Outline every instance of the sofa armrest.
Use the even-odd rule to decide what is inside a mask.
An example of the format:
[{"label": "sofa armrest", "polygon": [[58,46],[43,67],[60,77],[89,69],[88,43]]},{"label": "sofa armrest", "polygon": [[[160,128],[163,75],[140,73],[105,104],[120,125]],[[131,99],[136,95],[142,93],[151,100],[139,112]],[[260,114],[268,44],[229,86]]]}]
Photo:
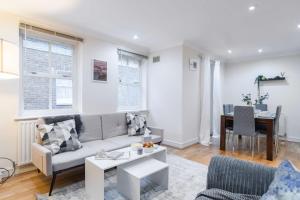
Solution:
[{"label": "sofa armrest", "polygon": [[33,143],[32,146],[32,161],[35,166],[44,174],[47,176],[53,175],[52,174],[52,155],[51,151],[39,144],[35,143]]},{"label": "sofa armrest", "polygon": [[221,156],[216,156],[212,158],[209,166],[207,178],[207,189],[211,189],[213,188],[225,190],[230,192],[237,193],[255,195],[261,196],[267,191],[269,186],[274,178],[275,168],[272,168],[257,164],[232,158]]},{"label": "sofa armrest", "polygon": [[160,136],[161,138],[161,143],[163,141],[164,137],[164,130],[162,129],[150,127],[147,127],[151,130],[151,134]]}]

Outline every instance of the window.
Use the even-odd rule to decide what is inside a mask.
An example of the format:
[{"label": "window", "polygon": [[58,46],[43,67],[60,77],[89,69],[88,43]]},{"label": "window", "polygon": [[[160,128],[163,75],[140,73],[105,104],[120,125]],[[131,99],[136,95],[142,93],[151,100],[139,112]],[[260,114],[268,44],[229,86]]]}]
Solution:
[{"label": "window", "polygon": [[136,110],[141,109],[142,105],[143,96],[142,91],[143,86],[142,81],[142,71],[141,66],[143,61],[141,57],[136,56],[119,52],[119,65],[118,69],[119,73],[119,92],[118,96],[119,108],[121,110]]},{"label": "window", "polygon": [[73,109],[73,90],[74,92],[73,83],[74,55],[75,49],[74,45],[60,42],[50,39],[43,39],[32,35],[28,36],[21,35],[22,63],[22,106],[24,112],[28,111],[49,110]]}]

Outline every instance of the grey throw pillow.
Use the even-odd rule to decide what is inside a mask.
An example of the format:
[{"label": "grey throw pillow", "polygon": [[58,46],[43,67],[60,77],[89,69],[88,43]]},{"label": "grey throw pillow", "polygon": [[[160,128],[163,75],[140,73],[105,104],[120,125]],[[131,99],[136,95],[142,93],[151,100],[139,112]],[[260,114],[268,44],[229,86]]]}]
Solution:
[{"label": "grey throw pillow", "polygon": [[38,126],[38,130],[39,130],[42,142],[42,145],[48,149],[53,153],[51,154],[55,154],[67,151],[73,151],[83,147],[78,139],[78,137],[75,126],[75,122],[72,118],[72,120],[62,121],[64,122],[59,122],[55,124],[42,124]]},{"label": "grey throw pillow", "polygon": [[274,179],[269,187],[268,191],[262,196],[261,200],[299,200],[300,198],[300,173],[289,160],[284,160],[280,165],[277,170],[276,170]]}]

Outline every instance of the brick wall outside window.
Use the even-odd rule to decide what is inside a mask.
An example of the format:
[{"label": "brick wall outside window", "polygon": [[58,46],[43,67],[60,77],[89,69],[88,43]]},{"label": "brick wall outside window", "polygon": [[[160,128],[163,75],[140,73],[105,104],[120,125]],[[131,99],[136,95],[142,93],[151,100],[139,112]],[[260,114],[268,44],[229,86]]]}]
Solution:
[{"label": "brick wall outside window", "polygon": [[73,59],[74,46],[64,44],[32,37],[23,37],[22,48],[22,68],[23,74],[22,79],[23,101],[23,110],[44,110],[65,109],[69,109],[73,107],[72,94],[73,90],[72,83]]}]

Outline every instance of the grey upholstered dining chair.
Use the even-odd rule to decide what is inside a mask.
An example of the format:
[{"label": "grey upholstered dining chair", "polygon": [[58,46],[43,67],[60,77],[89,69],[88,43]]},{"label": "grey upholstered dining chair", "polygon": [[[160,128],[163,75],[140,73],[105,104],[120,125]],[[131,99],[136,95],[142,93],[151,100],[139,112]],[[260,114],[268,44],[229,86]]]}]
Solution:
[{"label": "grey upholstered dining chair", "polygon": [[268,105],[266,104],[256,104],[255,107],[257,110],[266,111],[268,111]]},{"label": "grey upholstered dining chair", "polygon": [[232,141],[233,145],[233,152],[235,148],[234,141],[235,136],[238,135],[246,136],[250,137],[250,142],[252,157],[254,156],[254,152],[255,140],[256,139],[258,134],[255,130],[255,124],[254,111],[253,107],[249,106],[235,106],[234,109],[234,116],[233,133],[233,137]]},{"label": "grey upholstered dining chair", "polygon": [[[223,104],[223,111],[224,115],[227,115],[234,112],[234,108],[233,104]],[[232,125],[230,125],[228,126],[227,124],[226,129],[226,133],[229,135],[225,138],[227,138],[227,142],[231,141],[230,140],[230,136],[233,134],[231,134],[233,130],[233,129]]]},{"label": "grey upholstered dining chair", "polygon": [[233,104],[223,104],[223,111],[224,115],[227,115],[233,112],[234,112],[234,108]]}]

